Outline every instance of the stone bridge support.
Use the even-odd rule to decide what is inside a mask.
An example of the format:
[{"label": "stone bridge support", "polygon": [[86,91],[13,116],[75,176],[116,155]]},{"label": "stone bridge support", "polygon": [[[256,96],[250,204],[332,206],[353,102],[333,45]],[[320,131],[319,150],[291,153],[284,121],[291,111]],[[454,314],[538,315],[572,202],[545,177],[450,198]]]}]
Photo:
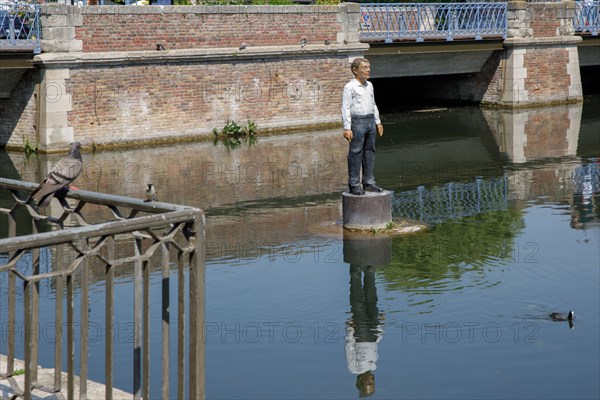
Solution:
[{"label": "stone bridge support", "polygon": [[505,107],[522,107],[541,106],[550,104],[580,102],[583,100],[577,45],[583,39],[575,35],[572,23],[575,7],[575,1],[567,1],[547,3],[536,3],[521,1],[508,1],[508,27],[507,38],[504,42],[505,53],[500,63],[499,71],[500,75],[498,91],[488,91],[488,96],[483,99],[482,104]]}]

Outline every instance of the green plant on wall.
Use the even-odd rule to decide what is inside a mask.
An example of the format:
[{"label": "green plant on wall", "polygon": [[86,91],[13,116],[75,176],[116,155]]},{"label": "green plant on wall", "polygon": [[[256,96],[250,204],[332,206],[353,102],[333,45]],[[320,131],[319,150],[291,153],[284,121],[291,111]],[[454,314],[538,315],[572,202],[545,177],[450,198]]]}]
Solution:
[{"label": "green plant on wall", "polygon": [[25,137],[23,139],[23,150],[27,158],[34,154],[38,154],[38,145],[37,143],[33,143],[29,141],[29,138]]},{"label": "green plant on wall", "polygon": [[216,128],[212,129],[215,136],[214,144],[216,145],[219,141],[225,146],[229,148],[234,148],[238,147],[242,144],[242,140],[250,145],[256,143],[257,139],[256,135],[257,129],[255,122],[248,120],[246,125],[242,126],[239,125],[233,121],[228,120],[225,126],[220,131]]}]

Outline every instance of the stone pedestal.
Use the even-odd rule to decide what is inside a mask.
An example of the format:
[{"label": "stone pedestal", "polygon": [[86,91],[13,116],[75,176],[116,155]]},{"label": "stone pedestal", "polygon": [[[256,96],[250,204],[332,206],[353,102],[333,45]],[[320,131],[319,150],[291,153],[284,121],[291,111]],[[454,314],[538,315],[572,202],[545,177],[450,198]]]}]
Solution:
[{"label": "stone pedestal", "polygon": [[342,192],[343,228],[351,230],[360,230],[381,229],[386,227],[392,220],[392,205],[391,207],[392,192],[388,191],[377,193],[366,192],[364,195],[359,196],[353,195],[347,192]]}]

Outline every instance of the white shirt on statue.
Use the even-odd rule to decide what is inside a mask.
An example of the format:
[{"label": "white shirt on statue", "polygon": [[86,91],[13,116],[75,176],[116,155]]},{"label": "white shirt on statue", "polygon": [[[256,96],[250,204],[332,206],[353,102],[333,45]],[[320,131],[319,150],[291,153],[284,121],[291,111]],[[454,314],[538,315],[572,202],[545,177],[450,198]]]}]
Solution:
[{"label": "white shirt on statue", "polygon": [[364,86],[358,79],[353,79],[344,86],[342,98],[342,119],[344,129],[351,129],[351,116],[354,115],[360,115],[358,116],[373,114],[377,125],[381,123],[378,109],[375,103],[373,85],[368,80]]}]

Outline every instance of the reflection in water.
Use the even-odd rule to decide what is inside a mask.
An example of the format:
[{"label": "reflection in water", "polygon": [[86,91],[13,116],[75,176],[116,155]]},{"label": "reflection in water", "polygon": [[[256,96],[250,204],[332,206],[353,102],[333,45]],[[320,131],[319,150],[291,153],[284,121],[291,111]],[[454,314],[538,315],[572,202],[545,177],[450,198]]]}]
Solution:
[{"label": "reflection in water", "polygon": [[407,218],[432,223],[474,215],[485,212],[507,209],[507,181],[506,177],[484,179],[479,176],[473,183],[457,183],[451,182],[439,187],[427,189],[423,186],[419,186],[416,190],[402,192],[394,196],[393,203],[393,216]]},{"label": "reflection in water", "polygon": [[483,113],[501,152],[507,160],[513,163],[522,163],[545,158],[576,156],[583,104],[572,104],[538,109],[516,110],[492,110],[484,109]]},{"label": "reflection in water", "polygon": [[382,326],[383,315],[379,313],[377,293],[375,282],[375,266],[388,264],[391,253],[391,237],[366,237],[346,232],[344,236],[344,262],[350,263],[350,296],[351,316],[346,322],[345,352],[348,370],[352,373],[357,375],[356,384],[360,397],[367,397],[375,392],[375,377],[373,372],[377,368],[376,363],[378,359],[378,344],[382,338],[383,331]]},{"label": "reflection in water", "polygon": [[573,207],[571,223],[571,227],[575,229],[585,229],[599,225],[600,215],[600,204],[598,204],[600,189],[600,161],[597,159],[591,159],[592,163],[581,165],[575,168],[572,175],[573,187]]},{"label": "reflection in water", "polygon": [[[506,265],[514,260],[519,250],[515,239],[524,228],[523,215],[521,211],[510,208],[502,211],[490,212],[462,219],[460,225],[451,220],[435,225],[430,232],[394,238],[391,264],[381,271],[389,290],[398,290],[407,294],[408,304],[416,310],[412,313],[431,313],[438,304],[438,295],[454,291],[462,292],[472,287],[488,288],[499,284],[498,280],[489,280],[484,266],[492,264],[497,266]],[[535,248],[530,253],[535,257]]]}]

